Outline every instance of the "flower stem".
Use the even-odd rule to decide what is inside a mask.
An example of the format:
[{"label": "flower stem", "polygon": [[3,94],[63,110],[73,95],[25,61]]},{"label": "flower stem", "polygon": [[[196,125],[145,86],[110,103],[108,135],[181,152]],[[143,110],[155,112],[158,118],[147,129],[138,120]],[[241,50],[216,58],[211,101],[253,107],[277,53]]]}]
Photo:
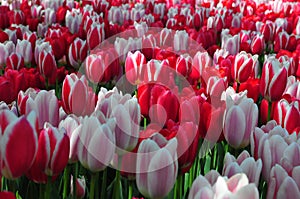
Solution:
[{"label": "flower stem", "polygon": [[101,199],[107,198],[106,197],[106,188],[107,184],[106,186],[107,182],[107,167],[103,172],[102,184],[101,193]]},{"label": "flower stem", "polygon": [[[67,197],[69,184],[70,178],[70,166],[68,165],[65,169],[64,174],[64,178],[63,176],[64,180],[63,193],[63,199],[66,199]],[[73,180],[73,183],[76,183],[76,181],[74,182]]]},{"label": "flower stem", "polygon": [[73,173],[73,191],[74,195],[73,193],[73,198],[76,199],[76,190],[77,192],[76,187],[76,182],[78,174],[78,163],[74,163],[74,167],[73,170],[74,168]]},{"label": "flower stem", "polygon": [[128,195],[128,199],[132,199],[133,187],[132,186],[132,182],[130,179],[129,184]]},{"label": "flower stem", "polygon": [[121,180],[120,171],[118,170],[116,170],[115,185],[114,183],[113,197],[111,198],[116,199],[123,198],[122,195],[121,184]]},{"label": "flower stem", "polygon": [[237,84],[236,93],[239,93],[240,85],[240,83],[238,81]]},{"label": "flower stem", "polygon": [[95,194],[95,186],[97,179],[98,181],[99,176],[99,172],[95,173],[92,173],[91,177],[90,192],[89,199],[94,199],[95,197],[94,198]]},{"label": "flower stem", "polygon": [[47,181],[45,195],[45,199],[50,199],[51,197],[52,181],[51,183],[52,179],[51,176],[48,176],[48,180]]}]

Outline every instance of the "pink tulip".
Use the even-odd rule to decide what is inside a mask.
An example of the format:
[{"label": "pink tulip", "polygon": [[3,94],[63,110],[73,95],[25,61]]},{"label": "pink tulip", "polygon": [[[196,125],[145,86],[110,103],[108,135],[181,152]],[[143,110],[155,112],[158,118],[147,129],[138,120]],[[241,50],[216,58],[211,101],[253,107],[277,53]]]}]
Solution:
[{"label": "pink tulip", "polygon": [[276,101],[280,99],[286,87],[287,81],[287,70],[275,57],[271,56],[266,59],[263,66],[261,79],[260,84],[260,92],[262,96],[271,101]]},{"label": "pink tulip", "polygon": [[97,84],[101,82],[109,81],[110,77],[105,77],[106,71],[110,70],[111,69],[107,67],[109,66],[105,63],[106,61],[103,56],[98,55],[94,54],[92,54],[88,56],[85,63],[85,68],[86,74],[88,79],[95,84]]},{"label": "pink tulip", "polygon": [[67,10],[65,18],[66,24],[66,26],[72,34],[78,33],[80,26],[80,25],[82,21],[82,15],[80,12],[79,14],[74,11],[70,12],[71,11]]},{"label": "pink tulip", "polygon": [[270,173],[270,179],[268,184],[267,199],[282,198],[292,199],[300,197],[300,193],[299,172],[300,167],[299,166],[294,168],[291,178],[288,174],[280,165],[275,165],[272,169]]},{"label": "pink tulip", "polygon": [[88,51],[88,47],[86,41],[84,41],[78,38],[76,38],[72,43],[69,48],[69,51],[68,56],[70,64],[75,68],[79,68],[81,65],[81,64],[85,59],[87,55]]},{"label": "pink tulip", "polygon": [[226,153],[224,160],[223,175],[226,176],[230,177],[238,173],[244,173],[246,174],[248,178],[250,183],[254,183],[258,188],[260,176],[262,169],[262,162],[260,158],[256,161],[252,156],[251,158],[249,154],[245,149],[238,157],[237,159],[232,155],[230,153]]},{"label": "pink tulip", "polygon": [[33,163],[35,157],[37,152],[38,144],[36,128],[36,117],[33,111],[26,116],[28,117],[22,116],[19,118],[12,112],[8,110],[0,110],[0,132],[1,152],[0,156],[1,160],[1,174],[5,177],[9,179],[14,179],[19,177],[25,174],[30,168]]},{"label": "pink tulip", "polygon": [[11,41],[9,41],[5,43],[0,43],[0,68],[6,64],[7,57],[12,54],[15,50],[15,46],[13,42]]},{"label": "pink tulip", "polygon": [[115,151],[115,138],[113,134],[114,129],[116,124],[114,119],[110,119],[105,123],[101,124],[97,118],[93,116],[89,117],[84,117],[80,126],[76,129],[74,133],[78,133],[79,137],[77,152],[78,158],[82,166],[93,172],[104,170],[110,163],[113,158]]},{"label": "pink tulip", "polygon": [[30,64],[33,56],[32,53],[32,46],[30,42],[26,40],[18,40],[16,47],[16,53],[20,54],[24,59],[24,62],[28,64],[29,62]]},{"label": "pink tulip", "polygon": [[62,90],[62,97],[63,107],[66,113],[72,113],[78,116],[82,116],[91,114],[93,112],[95,105],[95,95],[92,90],[88,85],[88,83],[85,77],[86,76],[81,76],[80,78],[73,73],[71,75],[67,75],[63,83]]},{"label": "pink tulip", "polygon": [[45,42],[42,40],[37,40],[35,46],[34,55],[35,61],[38,65],[39,61],[39,55],[42,51],[46,50],[46,52],[52,52],[53,54],[52,47],[49,42]]},{"label": "pink tulip", "polygon": [[[178,167],[176,148],[177,148],[177,141],[175,138],[168,141],[160,134],[154,134],[152,137],[142,141],[138,149],[137,160],[136,181],[138,189],[145,197],[154,198],[163,198],[170,192],[174,185],[176,180]],[[160,180],[165,179],[167,180]]]},{"label": "pink tulip", "polygon": [[123,24],[124,18],[123,16],[121,7],[116,6],[113,6],[109,9],[108,14],[108,20],[113,23],[122,24]]},{"label": "pink tulip", "polygon": [[189,199],[196,198],[205,198],[209,199],[218,198],[228,198],[232,199],[236,198],[259,199],[259,193],[257,187],[252,183],[249,184],[248,177],[244,174],[240,173],[235,175],[228,179],[221,176],[218,177],[215,183],[211,184],[206,178],[201,175],[194,181],[192,186],[188,197]]},{"label": "pink tulip", "polygon": [[35,162],[44,173],[48,176],[53,176],[57,175],[62,172],[67,165],[70,147],[70,141],[64,129],[59,130],[48,123],[45,123],[44,129],[40,132],[38,144],[38,149]]},{"label": "pink tulip", "polygon": [[210,77],[209,78],[207,82],[206,91],[206,92],[210,97],[215,99],[218,100],[219,100],[222,94],[225,90],[227,87],[227,78],[220,78],[217,76],[212,76]]},{"label": "pink tulip", "polygon": [[232,55],[234,55],[238,53],[240,48],[240,39],[239,35],[237,35],[233,36],[229,34],[229,30],[228,29],[224,29],[223,31],[222,29],[221,37],[222,41],[221,48],[225,49]]},{"label": "pink tulip", "polygon": [[135,7],[132,8],[130,12],[130,19],[135,22],[140,20],[145,14],[145,9],[143,4],[140,4],[141,5],[140,8],[138,3],[137,5],[136,3]]},{"label": "pink tulip", "polygon": [[152,60],[148,61],[146,66],[144,66],[145,68],[143,82],[140,82],[140,86],[141,85],[144,83],[148,83],[152,81],[161,83],[163,85],[168,85],[169,83],[169,73],[171,69],[167,60],[160,61],[155,59],[150,59]]},{"label": "pink tulip", "polygon": [[257,124],[258,120],[258,109],[256,105],[251,98],[247,98],[244,93],[240,96],[231,89],[226,90],[227,95],[226,100],[226,109],[227,111],[225,116],[224,129],[224,135],[226,140],[229,144],[235,148],[239,148],[247,146],[250,142],[250,135],[254,130]]},{"label": "pink tulip", "polygon": [[54,126],[58,127],[59,121],[59,109],[58,100],[55,94],[54,90],[48,91],[43,90],[39,91],[37,91],[31,88],[30,88],[25,91],[27,92],[20,91],[18,95],[18,109],[20,113],[21,114],[28,115],[31,111],[35,111],[37,115],[38,125],[38,129],[42,129],[44,125],[45,122],[48,122]]},{"label": "pink tulip", "polygon": [[68,115],[65,119],[60,122],[58,128],[60,129],[64,128],[65,129],[70,141],[70,145],[69,162],[72,163],[78,161],[77,153],[77,149],[79,138],[79,134],[74,132],[81,123],[77,117],[73,115]]},{"label": "pink tulip", "polygon": [[183,51],[188,50],[189,41],[189,37],[188,33],[184,30],[180,31],[178,29],[175,33],[174,38],[174,50],[177,51]]},{"label": "pink tulip", "polygon": [[199,52],[201,51],[197,52],[193,58],[193,69],[191,70],[195,70],[196,73],[198,77],[200,77],[204,74],[203,73],[207,68],[212,67],[212,60],[208,53],[206,52]]},{"label": "pink tulip", "polygon": [[45,15],[45,24],[50,25],[56,22],[56,15],[55,10],[54,10],[50,8],[46,8],[44,11]]},{"label": "pink tulip", "polygon": [[127,80],[132,84],[138,84],[142,81],[143,81],[144,72],[146,65],[146,59],[144,55],[141,52],[137,51],[133,54],[130,51],[128,54],[125,63],[125,72]]},{"label": "pink tulip", "polygon": [[156,46],[156,42],[157,44],[156,38],[152,35],[154,34],[150,34],[146,36],[144,35],[142,39],[142,52],[148,60],[149,59],[150,59],[154,57],[154,49]]}]

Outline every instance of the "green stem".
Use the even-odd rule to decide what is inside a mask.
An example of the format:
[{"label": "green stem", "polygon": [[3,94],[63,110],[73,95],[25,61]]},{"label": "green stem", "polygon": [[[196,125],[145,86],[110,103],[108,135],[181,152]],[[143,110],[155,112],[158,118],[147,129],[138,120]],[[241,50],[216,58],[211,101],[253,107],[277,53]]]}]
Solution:
[{"label": "green stem", "polygon": [[76,186],[76,182],[78,174],[78,163],[74,163],[74,167],[73,170],[74,168],[73,173],[73,191],[74,195],[73,193],[73,199],[76,199],[76,188],[77,190]]},{"label": "green stem", "polygon": [[182,195],[182,183],[183,175],[180,175],[179,178],[179,198],[183,198]]},{"label": "green stem", "polygon": [[101,193],[101,199],[102,199],[106,198],[106,193],[107,179],[107,167],[103,172],[102,184]]},{"label": "green stem", "polygon": [[114,187],[113,192],[113,197],[111,198],[115,199],[119,199],[124,197],[121,197],[122,193],[121,190],[122,192],[121,187],[121,180],[120,171],[118,170],[116,170],[116,174]]},{"label": "green stem", "polygon": [[45,199],[50,199],[51,197],[52,181],[51,183],[52,179],[51,176],[48,176],[48,180],[47,181],[45,195]]},{"label": "green stem", "polygon": [[133,191],[132,181],[130,179],[129,184],[128,195],[128,199],[132,199],[132,195]]},{"label": "green stem", "polygon": [[144,131],[147,127],[147,118],[145,116],[144,121]]},{"label": "green stem", "polygon": [[45,77],[45,85],[47,91],[49,88],[49,82],[48,78]]},{"label": "green stem", "polygon": [[271,116],[272,106],[272,101],[268,101],[268,113],[267,122],[271,120]]},{"label": "green stem", "polygon": [[[70,178],[70,167],[68,164],[67,167],[66,166],[64,173],[64,177],[62,178],[64,178],[63,193],[63,199],[66,199],[67,197],[69,184]],[[73,180],[73,183],[76,183],[76,181],[74,182]]]},{"label": "green stem", "polygon": [[95,197],[94,198],[95,194],[95,185],[99,177],[99,172],[95,173],[92,173],[91,177],[90,192],[89,199],[94,199]]}]

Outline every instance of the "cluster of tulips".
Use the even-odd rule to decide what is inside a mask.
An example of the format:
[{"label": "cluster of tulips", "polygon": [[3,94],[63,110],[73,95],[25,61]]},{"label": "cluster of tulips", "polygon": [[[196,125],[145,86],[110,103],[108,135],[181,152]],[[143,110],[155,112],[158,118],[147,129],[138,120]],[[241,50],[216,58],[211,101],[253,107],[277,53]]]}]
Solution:
[{"label": "cluster of tulips", "polygon": [[1,0],[0,9],[0,198],[91,198],[212,198],[292,198],[300,198],[300,2],[280,0],[220,0],[148,0],[142,1],[110,0]]}]

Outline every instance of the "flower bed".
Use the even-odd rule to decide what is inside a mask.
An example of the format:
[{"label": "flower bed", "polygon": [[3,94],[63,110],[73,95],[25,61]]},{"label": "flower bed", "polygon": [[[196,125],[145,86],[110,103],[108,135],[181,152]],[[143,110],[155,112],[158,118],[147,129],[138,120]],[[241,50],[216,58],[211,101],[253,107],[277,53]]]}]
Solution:
[{"label": "flower bed", "polygon": [[292,1],[243,1],[223,1],[189,0],[181,1],[159,0],[137,1],[75,0],[1,0],[0,12],[0,171],[1,183],[0,198],[199,198],[300,198],[300,68],[299,64],[300,46],[300,3]]}]

